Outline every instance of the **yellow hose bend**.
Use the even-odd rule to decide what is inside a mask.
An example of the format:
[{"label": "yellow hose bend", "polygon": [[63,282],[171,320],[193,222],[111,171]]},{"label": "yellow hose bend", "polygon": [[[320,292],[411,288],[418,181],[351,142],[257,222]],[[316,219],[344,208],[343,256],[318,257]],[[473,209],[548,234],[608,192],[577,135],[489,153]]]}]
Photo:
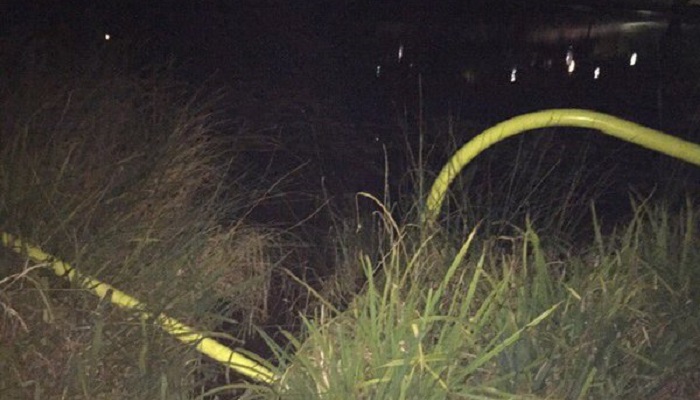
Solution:
[{"label": "yellow hose bend", "polygon": [[671,135],[602,113],[577,109],[552,109],[518,116],[498,124],[486,130],[474,138],[457,151],[443,168],[433,184],[428,196],[424,218],[428,222],[435,221],[439,213],[447,191],[450,184],[466,165],[480,153],[500,141],[529,130],[557,126],[588,128],[598,130],[603,133],[685,161],[700,166],[700,145],[680,139]]},{"label": "yellow hose bend", "polygon": [[265,383],[272,383],[275,377],[272,371],[260,364],[210,338],[206,337],[193,328],[163,314],[154,315],[146,311],[145,305],[136,299],[121,291],[107,284],[81,273],[67,263],[53,257],[36,246],[31,245],[5,232],[0,232],[2,244],[20,254],[24,254],[35,262],[48,263],[56,275],[65,276],[72,282],[90,291],[101,299],[106,298],[112,303],[123,308],[133,310],[142,318],[152,318],[161,328],[181,342],[195,346],[197,350],[230,368],[246,376]]}]

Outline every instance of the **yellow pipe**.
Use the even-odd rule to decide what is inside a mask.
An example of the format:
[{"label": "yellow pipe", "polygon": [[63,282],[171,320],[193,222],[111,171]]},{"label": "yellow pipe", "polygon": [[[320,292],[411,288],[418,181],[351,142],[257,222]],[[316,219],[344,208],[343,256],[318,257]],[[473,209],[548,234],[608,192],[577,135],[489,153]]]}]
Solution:
[{"label": "yellow pipe", "polygon": [[36,262],[49,264],[57,276],[67,276],[70,281],[90,291],[101,299],[107,298],[114,304],[120,307],[136,311],[141,318],[152,318],[168,333],[184,343],[194,345],[197,350],[206,355],[240,373],[253,379],[267,383],[272,383],[276,377],[271,371],[262,365],[232,350],[213,339],[205,337],[194,329],[174,319],[162,314],[156,316],[146,311],[146,306],[136,299],[113,287],[96,279],[80,273],[68,264],[51,256],[35,246],[30,245],[12,235],[2,232],[2,244],[20,254],[24,254]]},{"label": "yellow pipe", "polygon": [[474,138],[457,151],[443,168],[433,184],[426,203],[426,212],[423,218],[428,222],[434,222],[437,218],[449,186],[465,166],[480,153],[498,142],[507,138],[529,130],[557,126],[588,128],[598,130],[603,133],[685,161],[700,166],[700,145],[680,139],[662,132],[605,114],[586,110],[574,109],[552,109],[518,116],[498,124],[486,130]]}]

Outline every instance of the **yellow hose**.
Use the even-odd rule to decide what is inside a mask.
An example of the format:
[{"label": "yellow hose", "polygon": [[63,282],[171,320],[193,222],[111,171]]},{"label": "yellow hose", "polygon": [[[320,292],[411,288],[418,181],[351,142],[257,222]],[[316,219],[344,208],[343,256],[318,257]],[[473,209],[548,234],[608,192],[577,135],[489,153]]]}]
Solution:
[{"label": "yellow hose", "polygon": [[20,254],[24,254],[36,262],[49,264],[57,276],[66,276],[72,282],[90,291],[101,299],[107,298],[114,304],[120,307],[136,311],[141,318],[152,318],[160,327],[183,343],[194,345],[197,350],[219,362],[244,375],[259,381],[270,383],[274,381],[274,374],[264,366],[234,351],[214,340],[206,337],[192,328],[174,319],[161,314],[156,316],[146,311],[145,305],[129,295],[91,277],[82,274],[68,264],[51,256],[35,246],[30,245],[23,241],[7,233],[2,232],[2,244]]},{"label": "yellow hose", "polygon": [[425,222],[434,222],[439,213],[449,186],[465,166],[481,152],[502,140],[529,130],[557,126],[588,128],[598,130],[603,133],[685,161],[700,166],[700,145],[624,120],[605,114],[586,110],[572,109],[553,109],[522,115],[498,124],[486,130],[474,138],[457,151],[443,168],[433,184],[426,202]]}]

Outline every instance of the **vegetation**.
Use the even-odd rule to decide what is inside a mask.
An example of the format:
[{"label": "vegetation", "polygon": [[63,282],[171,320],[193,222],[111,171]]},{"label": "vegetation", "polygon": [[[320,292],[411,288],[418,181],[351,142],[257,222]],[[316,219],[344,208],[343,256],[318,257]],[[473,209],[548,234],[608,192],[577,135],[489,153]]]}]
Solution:
[{"label": "vegetation", "polygon": [[[281,232],[246,223],[242,217],[253,205],[265,180],[242,182],[246,164],[231,149],[231,139],[219,134],[232,126],[212,110],[212,101],[177,83],[170,69],[129,74],[94,71],[95,77],[36,67],[14,81],[2,94],[3,123],[0,138],[0,226],[79,268],[83,272],[109,283],[146,303],[153,312],[163,312],[208,332],[227,324],[237,327],[232,333],[214,333],[225,342],[236,345],[241,335],[266,317],[271,270],[286,250]],[[0,303],[4,311],[1,331],[2,374],[0,389],[4,398],[189,398],[204,381],[213,380],[221,370],[145,321],[101,302],[52,274],[45,265],[35,265],[2,248]]]},{"label": "vegetation", "polygon": [[[376,265],[366,258],[361,263],[368,283],[347,309],[342,312],[328,305],[306,319],[304,339],[294,339],[294,352],[282,355],[286,372],[280,384],[280,398],[345,398],[470,399],[533,398],[591,399],[602,398],[694,398],[699,389],[693,382],[697,371],[698,341],[696,295],[698,251],[697,216],[690,205],[675,215],[662,208],[634,202],[635,215],[630,222],[611,235],[603,236],[594,218],[596,238],[588,247],[576,249],[576,254],[558,254],[528,226],[516,236],[485,239],[479,247],[477,229],[460,246],[450,246],[436,235],[412,243],[411,228],[388,224],[388,229],[396,229],[392,247]],[[508,243],[499,249],[498,242]]]},{"label": "vegetation", "polygon": [[[256,331],[265,341],[280,380],[271,386],[241,380],[156,328],[154,324],[111,306],[4,248],[0,250],[0,391],[3,398],[174,399],[241,397],[280,399],[502,399],[697,398],[700,353],[700,312],[697,307],[700,257],[700,219],[692,192],[681,199],[631,193],[624,218],[604,210],[613,202],[610,189],[620,184],[615,171],[590,161],[587,151],[572,153],[550,131],[533,138],[513,141],[484,155],[459,178],[441,223],[431,228],[420,224],[419,213],[436,163],[453,149],[425,143],[422,138],[460,146],[465,127],[450,123],[429,135],[423,123],[408,140],[409,171],[387,171],[387,181],[399,187],[392,201],[361,193],[351,204],[320,197],[313,200],[330,204],[318,211],[328,226],[297,231],[254,223],[253,211],[284,195],[294,177],[283,171],[265,174],[249,154],[268,141],[221,114],[216,99],[177,83],[170,68],[133,73],[93,70],[88,73],[37,67],[17,76],[0,93],[3,115],[0,136],[0,226],[143,301],[155,312],[164,312],[237,348]],[[283,325],[285,341],[264,326],[281,314],[298,314],[297,325]],[[580,150],[588,140],[567,139]],[[294,128],[314,127],[313,120]]]}]

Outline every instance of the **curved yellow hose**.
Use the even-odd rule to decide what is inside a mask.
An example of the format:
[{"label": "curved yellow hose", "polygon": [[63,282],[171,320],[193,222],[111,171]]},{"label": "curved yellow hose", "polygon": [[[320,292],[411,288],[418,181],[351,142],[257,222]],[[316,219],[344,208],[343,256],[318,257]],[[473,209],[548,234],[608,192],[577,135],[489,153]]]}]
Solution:
[{"label": "curved yellow hose", "polygon": [[486,130],[474,138],[457,151],[443,168],[433,184],[428,196],[424,218],[428,222],[434,222],[440,210],[449,186],[465,166],[481,152],[502,140],[529,130],[557,126],[588,128],[598,130],[603,133],[685,161],[700,166],[700,145],[671,136],[662,132],[605,114],[586,110],[574,109],[553,109],[522,115],[498,124]]},{"label": "curved yellow hose", "polygon": [[184,343],[194,345],[197,350],[219,362],[244,375],[262,382],[271,383],[274,379],[274,375],[270,370],[258,363],[199,333],[194,329],[174,319],[161,314],[156,316],[146,311],[146,307],[136,299],[109,285],[93,278],[82,274],[68,264],[51,256],[35,246],[30,245],[12,235],[2,232],[2,244],[20,254],[24,254],[31,259],[37,262],[49,264],[57,276],[66,276],[71,281],[90,291],[101,299],[106,298],[114,304],[120,307],[136,311],[141,318],[152,318],[168,333]]}]

